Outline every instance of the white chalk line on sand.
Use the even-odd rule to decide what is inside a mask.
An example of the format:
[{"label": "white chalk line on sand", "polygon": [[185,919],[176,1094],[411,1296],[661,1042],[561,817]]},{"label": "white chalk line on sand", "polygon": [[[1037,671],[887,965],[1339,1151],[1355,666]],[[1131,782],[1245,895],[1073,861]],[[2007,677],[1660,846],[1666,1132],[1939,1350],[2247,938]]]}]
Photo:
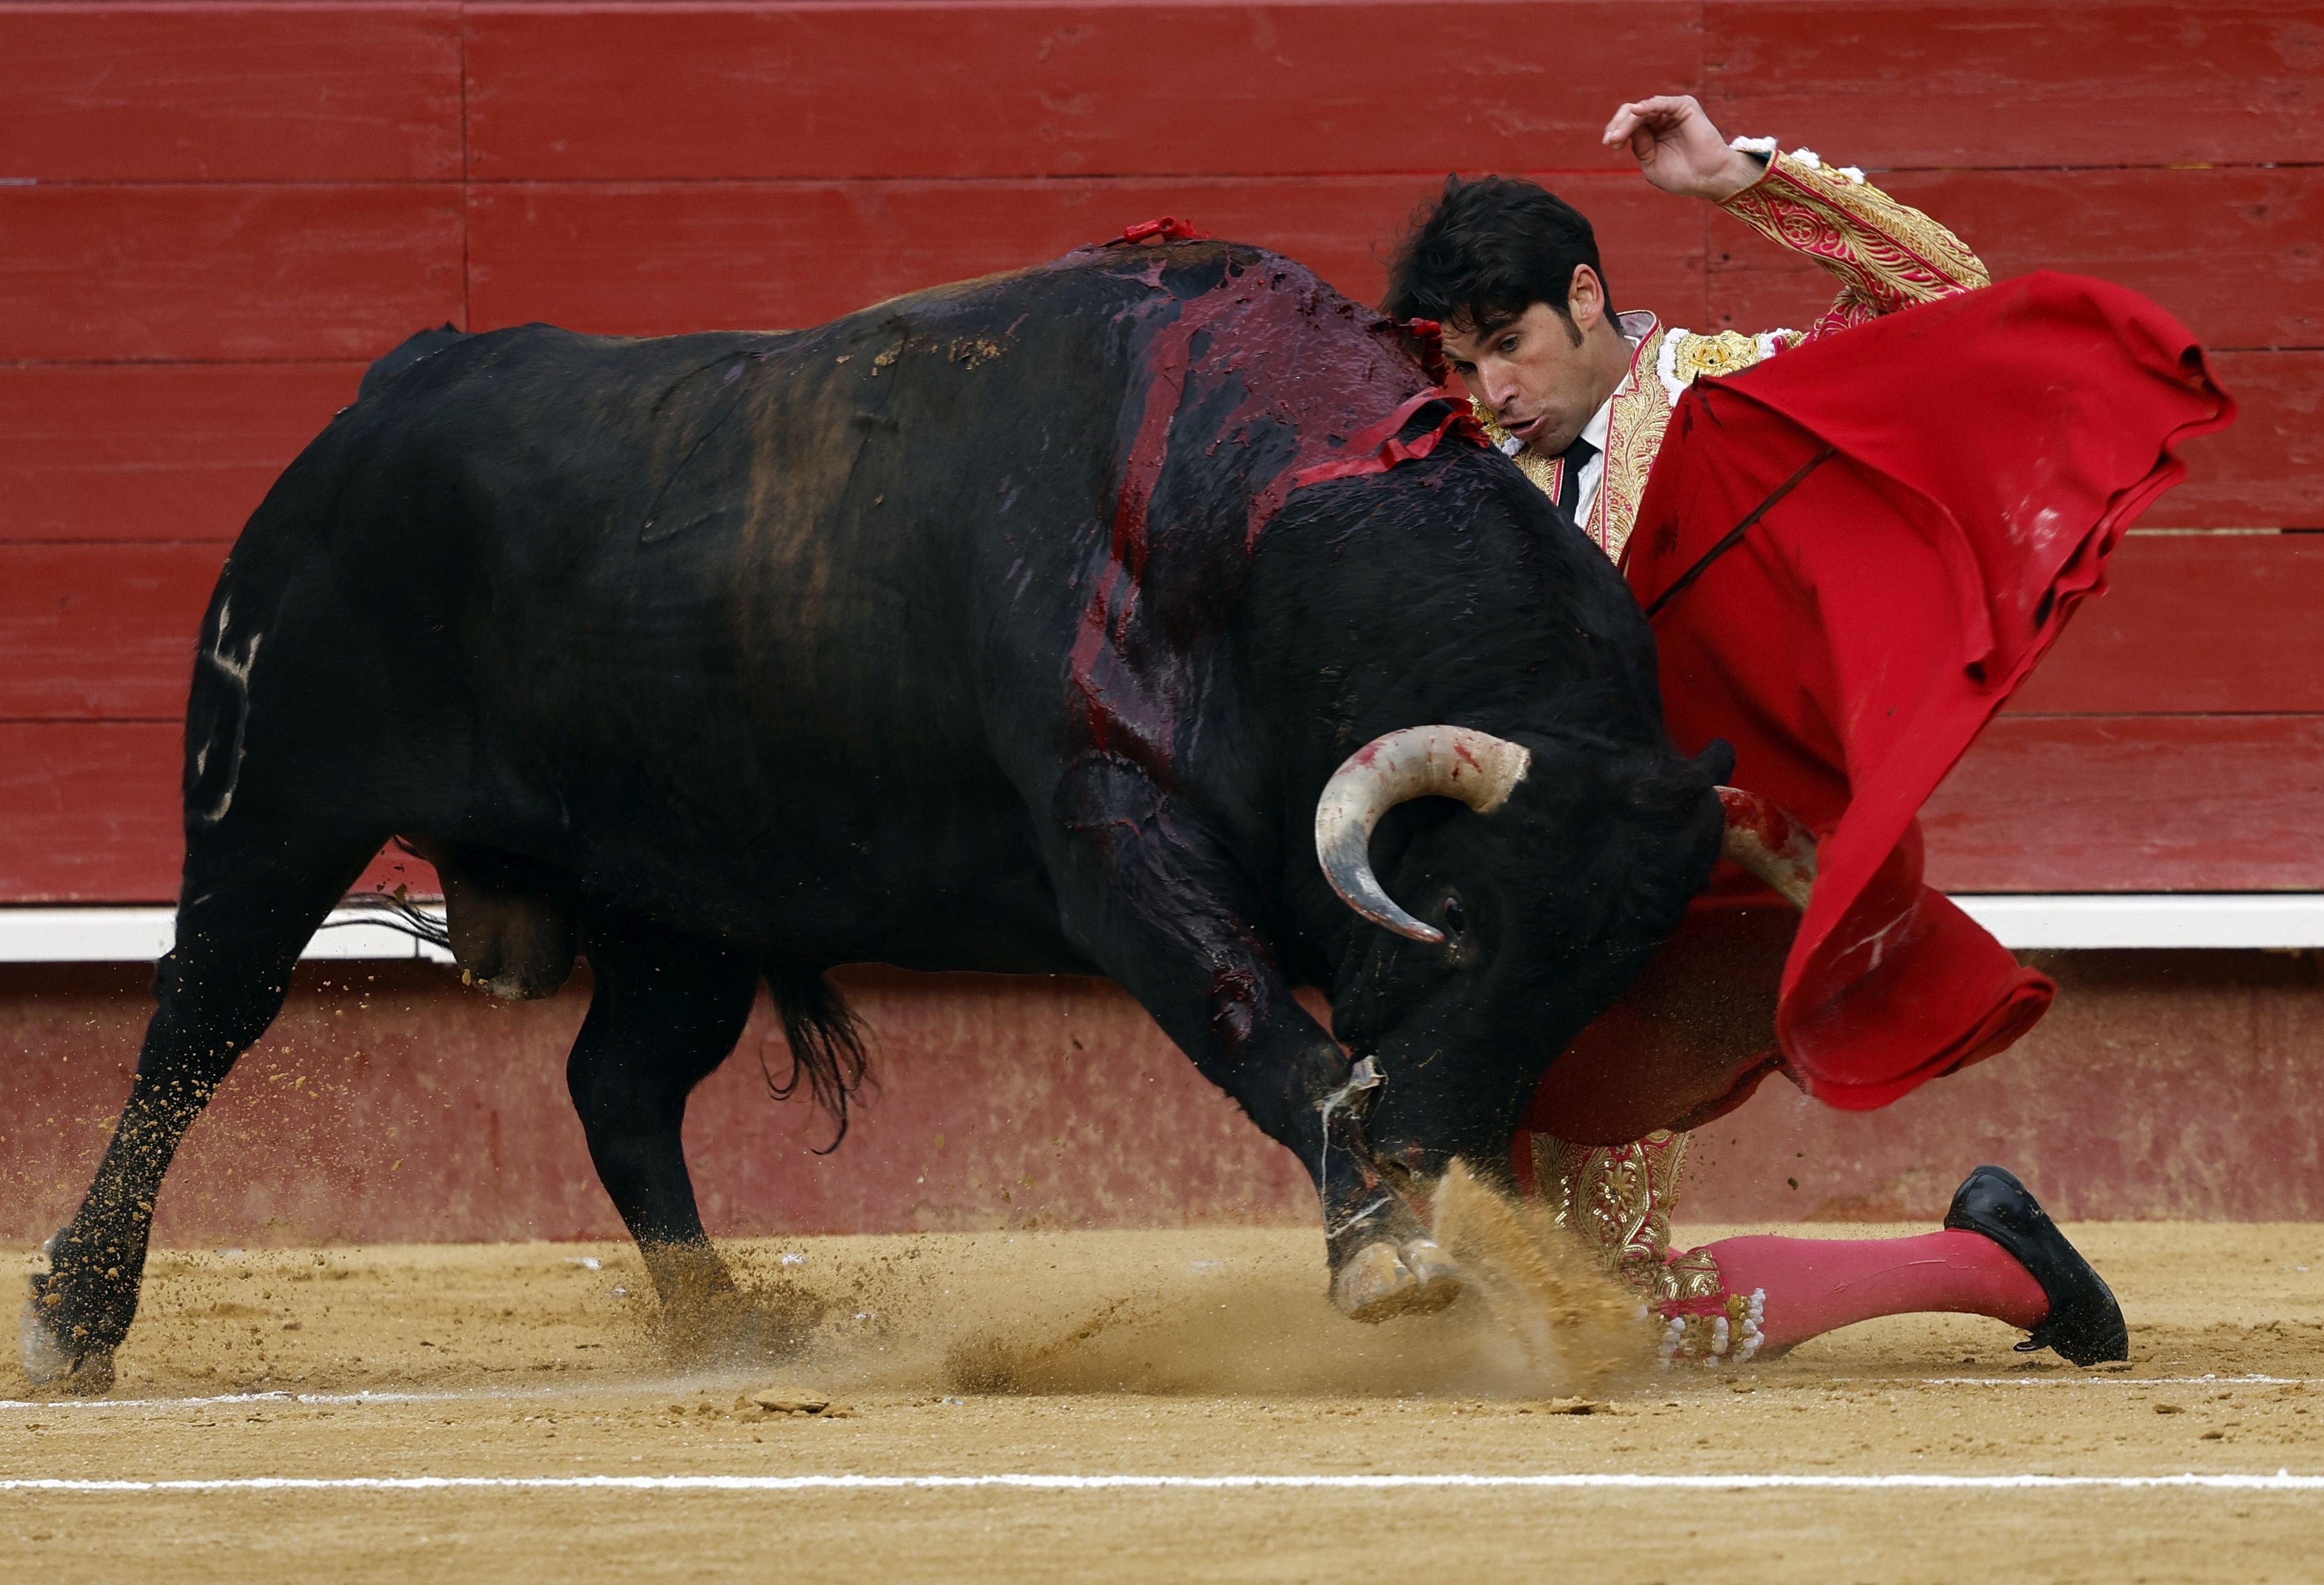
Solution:
[{"label": "white chalk line on sand", "polygon": [[[189,1397],[0,1399],[0,1413],[66,1410],[200,1408],[274,1405],[347,1405],[572,1399],[586,1395],[572,1388],[540,1388],[439,1391],[359,1391],[349,1393],[311,1393],[273,1390]],[[1962,1377],[1934,1378],[1804,1378],[1759,1383],[1766,1390],[1928,1387],[2096,1387],[2324,1386],[2324,1378],[2289,1378],[2258,1375],[2206,1376],[2141,1377],[2124,1375],[1996,1378]],[[641,1396],[688,1389],[683,1383],[667,1385],[607,1383],[587,1388],[589,1396],[615,1396],[633,1390]],[[1703,1378],[1722,1383],[1733,1378]]]},{"label": "white chalk line on sand", "polygon": [[364,1390],[349,1393],[295,1393],[282,1389],[201,1396],[143,1398],[63,1397],[42,1400],[0,1400],[0,1412],[41,1410],[194,1408],[275,1405],[353,1405],[479,1402],[549,1398],[571,1399],[583,1395],[568,1390],[540,1388],[513,1390],[492,1389],[438,1392]]},{"label": "white chalk line on sand", "polygon": [[[2114,1387],[2270,1385],[2301,1386],[2324,1384],[2324,1378],[2286,1378],[2257,1374],[2226,1376],[2209,1374],[2199,1376],[2143,1377],[2123,1374],[2085,1375],[1992,1378],[1968,1377],[1922,1378],[1912,1385],[1989,1387]],[[1831,1385],[1898,1385],[1888,1378],[1831,1378]],[[1823,1385],[1803,1382],[1797,1385]]]},{"label": "white chalk line on sand", "polygon": [[659,1476],[244,1478],[154,1479],[0,1479],[0,1492],[100,1494],[111,1493],[374,1492],[607,1490],[733,1493],[991,1489],[1066,1492],[1137,1490],[1171,1491],[1438,1489],[1721,1491],[1771,1489],[2039,1491],[2191,1489],[2240,1492],[2324,1492],[2324,1475],[2295,1475],[2282,1469],[2273,1474],[2250,1473],[2113,1476],[1894,1474],[1675,1473],[1162,1475],[1035,1473],[970,1475],[681,1475]]}]

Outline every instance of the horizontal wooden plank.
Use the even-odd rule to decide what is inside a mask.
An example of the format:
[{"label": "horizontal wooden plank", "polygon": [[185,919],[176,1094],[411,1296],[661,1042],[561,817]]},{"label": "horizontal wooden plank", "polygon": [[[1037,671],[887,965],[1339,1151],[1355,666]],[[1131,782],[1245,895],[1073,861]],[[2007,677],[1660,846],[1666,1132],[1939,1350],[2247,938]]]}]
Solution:
[{"label": "horizontal wooden plank", "polygon": [[[362,364],[328,364],[0,365],[0,540],[232,539],[279,472],[355,391]],[[2149,511],[2149,526],[2324,526],[2324,353],[2226,354],[2218,360],[2222,378],[2243,404],[2237,425],[2190,447],[2190,479]],[[1364,250],[1342,246],[1343,279],[1374,268]],[[1658,305],[1684,299],[1682,279]]]},{"label": "horizontal wooden plank", "polygon": [[282,468],[355,393],[363,364],[193,364],[0,365],[0,542],[30,539],[227,539],[235,535]]},{"label": "horizontal wooden plank", "polygon": [[2324,715],[2261,716],[2005,716],[1993,723],[1928,805],[1923,816],[1931,883],[1951,892],[2324,890]]},{"label": "horizontal wooden plank", "polygon": [[[184,729],[181,722],[0,722],[0,827],[10,834],[0,845],[0,903],[168,903],[176,900],[184,852],[179,788]],[[418,895],[440,895],[440,882],[431,866],[390,846],[375,858],[354,889],[389,889],[402,884]]]},{"label": "horizontal wooden plank", "polygon": [[1700,71],[1699,5],[1690,0],[1443,0],[1422,14],[1401,4],[1262,5],[1084,4],[547,6],[471,5],[467,53],[470,170],[487,180],[1286,174],[1459,169],[1615,169],[1597,137],[1616,106],[1644,92],[1691,90]]},{"label": "horizontal wooden plank", "polygon": [[462,219],[457,183],[352,186],[238,184],[0,188],[0,361],[304,361],[374,356],[417,328],[462,316]]},{"label": "horizontal wooden plank", "polygon": [[462,84],[457,5],[174,5],[87,4],[0,6],[0,177],[46,181],[394,180],[456,178],[460,172]]},{"label": "horizontal wooden plank", "polygon": [[2215,353],[2212,361],[2219,379],[2239,404],[2236,421],[2227,429],[2194,440],[2185,449],[2190,476],[2151,508],[2143,523],[2156,527],[2231,527],[2324,528],[2324,350]]},{"label": "horizontal wooden plank", "polygon": [[[2209,345],[2222,347],[2324,346],[2324,167],[2301,169],[2066,171],[2046,170],[1874,174],[1883,188],[1946,223],[1977,251],[1997,278],[2052,268],[2098,276],[2135,288],[2161,302]],[[1711,304],[1720,324],[1754,329],[1805,323],[1830,303],[1831,290],[1815,264],[1722,217],[1712,230],[1710,263]],[[1831,158],[1857,160],[1859,151],[1836,144]]]},{"label": "horizontal wooden plank", "polygon": [[1888,166],[2117,165],[2313,161],[2324,142],[2324,16],[2311,0],[2229,0],[2201,5],[2107,0],[1946,0],[1907,5],[1866,5],[1858,0],[1711,0],[1704,6],[1706,105],[1723,129],[1756,135],[1775,134],[1847,159]]},{"label": "horizontal wooden plank", "polygon": [[[2278,714],[2324,709],[2324,542],[2320,535],[2134,535],[2115,558],[2111,590],[2080,609],[2050,657],[2008,706],[2011,714]],[[0,544],[0,648],[22,664],[0,677],[0,714],[14,718],[131,718],[181,712],[192,635],[226,545],[208,544]],[[35,388],[62,386],[97,410],[115,375],[182,392],[181,370],[60,370],[70,382],[37,382]],[[202,445],[202,408],[180,403],[161,418],[187,423],[166,438],[192,449]],[[58,374],[58,370],[0,370],[0,433],[15,376]],[[133,468],[113,486],[124,512],[143,504]],[[90,447],[88,437],[56,429],[55,447]],[[355,370],[326,370],[340,396]],[[248,465],[254,488],[265,488],[265,468]],[[42,480],[26,447],[23,477]],[[128,530],[149,514],[113,525]]]},{"label": "horizontal wooden plank", "polygon": [[0,902],[154,901],[174,898],[183,855],[179,789],[184,727],[179,723],[0,723],[0,825],[10,835],[0,846]]},{"label": "horizontal wooden plank", "polygon": [[[2011,714],[2324,714],[2324,535],[2135,535],[2115,558],[2109,593],[2079,609],[2055,650],[2006,707]],[[0,544],[0,649],[17,662],[0,677],[0,718],[78,720],[172,717],[181,713],[194,633],[226,547],[217,543]]]},{"label": "horizontal wooden plank", "polygon": [[2133,534],[2110,560],[2108,592],[2078,607],[2054,650],[2007,705],[2013,714],[2324,713],[2324,536],[2310,534]]},{"label": "horizontal wooden plank", "polygon": [[0,720],[181,719],[199,624],[228,546],[211,541],[167,544],[0,544],[0,649],[12,661],[0,674]]},{"label": "horizontal wooden plank", "polygon": [[[2324,889],[2324,716],[2006,717],[1995,723],[1932,801],[1924,816],[1932,883],[1950,890],[1978,892]],[[0,723],[0,825],[11,836],[0,848],[0,901],[158,901],[173,896],[181,853],[176,786],[182,730],[177,723]]]},{"label": "horizontal wooden plank", "polygon": [[[1384,290],[1383,259],[1411,210],[1434,190],[1425,178],[1330,178],[1306,181],[1129,180],[991,182],[544,184],[476,187],[471,190],[470,305],[479,328],[540,318],[592,331],[647,335],[736,326],[770,327],[812,324],[906,290],[1037,263],[1163,213],[1190,217],[1209,232],[1274,246],[1303,261],[1359,300],[1377,301]],[[1702,306],[1701,213],[1629,178],[1563,178],[1557,185],[1595,215],[1604,243],[1623,260],[1609,272],[1616,298]]]}]

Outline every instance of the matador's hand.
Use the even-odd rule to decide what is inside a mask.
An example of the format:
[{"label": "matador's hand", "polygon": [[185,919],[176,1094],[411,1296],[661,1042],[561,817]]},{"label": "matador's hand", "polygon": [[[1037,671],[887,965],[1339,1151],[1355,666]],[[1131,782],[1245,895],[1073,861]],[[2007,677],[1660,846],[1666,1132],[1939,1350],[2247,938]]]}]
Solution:
[{"label": "matador's hand", "polygon": [[1607,147],[1628,145],[1647,180],[1665,191],[1721,202],[1758,180],[1764,169],[1758,161],[1728,146],[1696,99],[1690,96],[1660,96],[1622,105],[1607,125],[1602,141]]}]

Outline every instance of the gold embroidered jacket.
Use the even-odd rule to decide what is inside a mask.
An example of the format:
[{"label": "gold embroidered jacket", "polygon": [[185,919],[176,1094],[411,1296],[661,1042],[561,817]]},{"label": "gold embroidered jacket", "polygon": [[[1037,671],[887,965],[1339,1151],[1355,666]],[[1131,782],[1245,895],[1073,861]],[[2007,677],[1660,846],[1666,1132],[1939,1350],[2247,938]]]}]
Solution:
[{"label": "gold embroidered jacket", "polygon": [[[1702,333],[1661,326],[1651,313],[1620,314],[1621,331],[1637,341],[1630,368],[1612,396],[1601,482],[1582,529],[1618,563],[1629,537],[1647,476],[1678,396],[1695,377],[1731,373],[1821,334],[1865,322],[1886,312],[1990,284],[1984,265],[1949,229],[1872,187],[1854,167],[1829,168],[1812,151],[1779,152],[1772,140],[1737,139],[1735,147],[1770,157],[1762,179],[1721,204],[1728,212],[1779,244],[1812,257],[1840,283],[1833,306],[1805,330]],[[1562,458],[1526,449],[1511,451],[1513,440],[1480,405],[1477,413],[1491,440],[1513,456],[1527,476],[1554,499],[1561,484]]]}]

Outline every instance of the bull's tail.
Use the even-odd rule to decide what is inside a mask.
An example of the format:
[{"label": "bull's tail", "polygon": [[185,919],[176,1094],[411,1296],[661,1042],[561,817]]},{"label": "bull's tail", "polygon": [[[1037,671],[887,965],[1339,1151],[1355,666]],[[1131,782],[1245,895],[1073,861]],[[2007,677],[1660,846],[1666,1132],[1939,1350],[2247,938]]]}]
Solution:
[{"label": "bull's tail", "polygon": [[792,1059],[789,1072],[779,1082],[767,1067],[762,1046],[760,1061],[770,1096],[788,1101],[804,1083],[812,1101],[830,1115],[835,1124],[833,1138],[817,1154],[834,1151],[847,1134],[851,1100],[866,1080],[868,1064],[863,1025],[839,991],[819,969],[796,960],[770,957],[761,967],[777,1005]]}]

